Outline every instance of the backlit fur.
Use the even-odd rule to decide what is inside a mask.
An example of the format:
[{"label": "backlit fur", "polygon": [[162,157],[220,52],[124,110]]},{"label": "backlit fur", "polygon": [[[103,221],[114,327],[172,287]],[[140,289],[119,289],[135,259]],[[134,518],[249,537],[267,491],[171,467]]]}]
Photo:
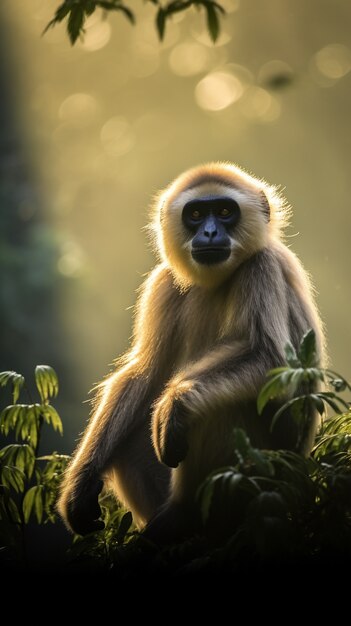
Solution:
[{"label": "backlit fur", "polygon": [[[278,237],[287,220],[288,210],[274,188],[254,178],[236,166],[224,163],[210,163],[186,172],[174,181],[157,199],[154,210],[153,229],[156,236],[156,248],[160,251],[161,257],[171,269],[179,285],[185,288],[190,285],[195,284],[208,288],[216,285],[232,274],[242,262],[267,245],[270,238]],[[240,207],[242,216],[232,240],[232,250],[229,259],[222,263],[220,273],[217,268],[200,265],[191,257],[191,236],[187,232],[180,218],[184,205],[190,200],[208,195],[221,195],[230,197],[237,201]],[[267,225],[267,204],[271,210]]]},{"label": "backlit fur", "polygon": [[[255,400],[268,370],[285,363],[284,348],[288,340],[296,347],[309,327],[316,331],[319,354],[319,364],[323,364],[324,338],[309,279],[297,257],[281,242],[281,234],[288,215],[286,204],[274,188],[242,171],[239,167],[224,163],[214,163],[198,167],[184,173],[159,195],[153,209],[152,228],[160,261],[144,282],[137,303],[133,342],[131,348],[117,364],[116,370],[100,387],[94,413],[65,476],[59,503],[61,514],[70,528],[86,528],[84,520],[93,514],[96,480],[101,476],[133,513],[134,518],[140,527],[152,520],[147,529],[156,536],[170,538],[182,533],[189,520],[189,509],[194,501],[196,489],[210,471],[232,461],[231,433],[236,425],[245,428],[255,446],[295,448],[296,434],[292,419],[282,420],[280,428],[270,430],[270,416],[257,416]],[[181,218],[184,203],[208,195],[228,195],[240,205],[241,218],[231,235],[231,252],[229,260],[210,266],[196,264],[191,255],[191,234],[186,231]],[[182,437],[183,427],[186,431],[187,453],[174,470],[162,463],[168,454],[177,454],[177,445],[172,449],[172,436]],[[315,416],[299,450],[306,454],[310,451],[318,421]]]}]

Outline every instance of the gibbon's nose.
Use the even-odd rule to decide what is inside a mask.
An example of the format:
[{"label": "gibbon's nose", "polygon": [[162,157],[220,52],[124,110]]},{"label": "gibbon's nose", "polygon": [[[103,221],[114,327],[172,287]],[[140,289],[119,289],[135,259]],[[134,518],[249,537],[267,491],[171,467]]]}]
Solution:
[{"label": "gibbon's nose", "polygon": [[211,217],[206,221],[204,229],[204,236],[208,238],[210,242],[213,238],[215,238],[218,233],[217,228],[216,221]]}]

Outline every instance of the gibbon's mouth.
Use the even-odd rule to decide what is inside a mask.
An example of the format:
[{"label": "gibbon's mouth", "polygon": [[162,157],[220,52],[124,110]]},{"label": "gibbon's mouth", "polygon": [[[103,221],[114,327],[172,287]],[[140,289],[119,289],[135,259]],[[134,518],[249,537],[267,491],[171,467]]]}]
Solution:
[{"label": "gibbon's mouth", "polygon": [[201,264],[211,265],[222,262],[228,259],[230,255],[230,247],[205,247],[201,248],[192,249],[192,256],[195,261]]}]

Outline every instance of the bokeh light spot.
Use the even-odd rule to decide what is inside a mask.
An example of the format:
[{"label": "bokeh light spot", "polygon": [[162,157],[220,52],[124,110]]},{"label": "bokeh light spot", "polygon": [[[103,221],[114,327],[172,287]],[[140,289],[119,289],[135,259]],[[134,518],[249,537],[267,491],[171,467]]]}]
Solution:
[{"label": "bokeh light spot", "polygon": [[316,68],[319,73],[330,79],[337,80],[346,75],[351,69],[351,51],[347,46],[340,44],[332,44],[323,48],[317,52],[314,58]]},{"label": "bokeh light spot", "polygon": [[66,98],[60,105],[58,115],[63,122],[67,122],[80,127],[90,124],[94,119],[98,107],[96,99],[88,93],[75,93]]},{"label": "bokeh light spot", "polygon": [[85,261],[84,257],[83,252],[80,248],[75,242],[71,241],[66,241],[62,246],[62,251],[61,255],[58,260],[57,264],[57,268],[59,273],[67,277],[74,278],[80,278],[84,270]]},{"label": "bokeh light spot", "polygon": [[273,122],[278,118],[281,112],[281,107],[279,101],[268,92],[262,88],[253,86],[248,88],[242,102],[242,112],[248,119],[266,122]]},{"label": "bokeh light spot", "polygon": [[219,111],[226,108],[239,99],[242,95],[244,90],[241,82],[237,77],[230,73],[226,72],[213,72],[204,77],[196,86],[195,91],[195,96],[197,104],[203,109],[213,111]]},{"label": "bokeh light spot", "polygon": [[195,43],[183,43],[174,47],[170,54],[169,63],[172,70],[176,75],[183,76],[191,76],[205,70],[208,65],[209,59],[209,50],[202,45]]},{"label": "bokeh light spot", "polygon": [[135,144],[135,137],[130,125],[124,116],[116,116],[109,119],[103,126],[101,130],[100,137],[103,146],[106,153],[111,156],[121,156],[129,152]]}]

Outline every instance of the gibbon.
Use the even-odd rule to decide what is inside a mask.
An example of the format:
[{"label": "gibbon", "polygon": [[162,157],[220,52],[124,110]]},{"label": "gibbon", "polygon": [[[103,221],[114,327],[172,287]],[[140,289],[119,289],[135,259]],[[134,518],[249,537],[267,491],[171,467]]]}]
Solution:
[{"label": "gibbon", "polygon": [[[323,362],[324,338],[309,279],[297,257],[280,239],[290,211],[274,188],[248,174],[234,164],[211,163],[186,171],[158,196],[154,207],[151,228],[160,260],[143,284],[137,304],[133,343],[129,351],[118,360],[116,371],[101,385],[93,415],[65,475],[58,506],[67,526],[80,535],[102,528],[98,496],[104,482],[132,512],[135,523],[153,537],[174,538],[191,530],[196,489],[212,470],[233,462],[232,433],[235,426],[243,426],[255,447],[297,449],[298,433],[293,418],[285,414],[271,431],[272,410],[258,416],[255,401],[269,369],[285,364],[285,347],[288,341],[297,348],[304,333],[311,327],[316,333],[319,365]],[[318,416],[311,416],[310,426],[300,447],[300,453],[309,454],[318,423]]]}]

